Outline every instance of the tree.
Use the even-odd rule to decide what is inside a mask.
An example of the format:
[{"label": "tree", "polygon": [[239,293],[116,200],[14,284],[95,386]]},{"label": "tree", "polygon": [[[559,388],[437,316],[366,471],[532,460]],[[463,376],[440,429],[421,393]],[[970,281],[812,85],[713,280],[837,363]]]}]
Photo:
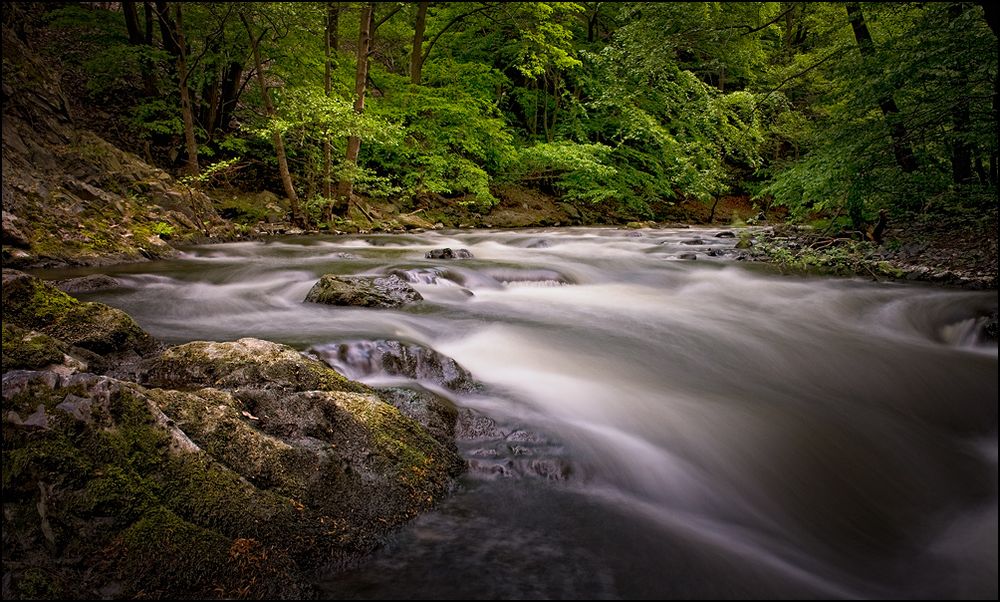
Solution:
[{"label": "tree", "polygon": [[[372,23],[374,15],[375,3],[371,2],[364,4],[360,12],[359,23],[359,34],[356,55],[357,59],[355,83],[354,106],[355,112],[359,114],[364,113],[367,80],[368,76],[368,58],[371,40]],[[349,170],[356,166],[361,144],[360,136],[352,135],[348,139],[345,159],[349,169],[341,178],[338,192],[339,196],[345,204],[345,211],[349,211],[353,201],[353,188],[354,176]]]},{"label": "tree", "polygon": [[175,17],[174,21],[175,33],[175,42],[177,49],[176,59],[178,82],[187,158],[186,169],[189,175],[197,175],[200,171],[198,156],[198,146],[194,130],[194,117],[188,84],[190,72],[188,68],[186,47],[183,26],[183,13],[181,3],[174,3]]},{"label": "tree", "polygon": [[[899,109],[891,94],[887,93],[879,98],[878,103],[889,128],[896,162],[904,172],[911,173],[917,170],[918,164],[908,137],[905,124],[899,117]],[[862,56],[869,59],[875,59],[876,49],[872,38],[867,26],[860,4],[856,2],[848,2],[845,7],[859,50]]]},{"label": "tree", "polygon": [[[333,58],[338,50],[339,42],[338,34],[339,24],[340,2],[327,2],[327,6],[324,32],[324,88],[325,96],[330,98],[332,90],[332,84]],[[323,141],[323,195],[327,202],[324,212],[324,218],[328,224],[332,217],[334,199],[332,185],[332,143],[328,134]]]},{"label": "tree", "polygon": [[[276,115],[275,107],[266,80],[260,49],[261,42],[267,34],[268,30],[267,26],[262,27],[260,33],[255,35],[246,12],[240,11],[239,18],[243,24],[249,38],[256,76],[260,90],[267,118],[273,122]],[[290,203],[293,222],[304,226],[304,218],[301,211],[298,197],[291,176],[281,132],[277,127],[271,127],[272,140],[278,164],[280,178],[286,195]]]},{"label": "tree", "polygon": [[419,85],[421,82],[422,67],[424,59],[423,50],[423,42],[426,23],[427,10],[430,3],[422,0],[418,4],[414,28],[409,68],[410,82],[415,85]]}]

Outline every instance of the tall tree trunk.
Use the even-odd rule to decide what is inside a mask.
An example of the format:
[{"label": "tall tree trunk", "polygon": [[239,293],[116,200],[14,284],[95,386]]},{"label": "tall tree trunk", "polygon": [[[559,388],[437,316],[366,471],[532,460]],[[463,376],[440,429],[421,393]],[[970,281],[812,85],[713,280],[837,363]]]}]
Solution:
[{"label": "tall tree trunk", "polygon": [[194,118],[188,86],[188,75],[186,50],[183,29],[183,22],[182,3],[174,3],[176,41],[178,50],[177,59],[177,67],[182,116],[187,156],[186,169],[189,175],[197,175],[200,171],[198,159],[198,149],[194,131]]},{"label": "tall tree trunk", "polygon": [[139,25],[136,3],[132,1],[121,2],[121,6],[125,21],[130,45],[140,45],[144,43],[144,37]]},{"label": "tall tree trunk", "polygon": [[423,58],[423,44],[426,21],[426,16],[429,3],[423,1],[418,3],[410,61],[410,82],[415,85],[419,85],[421,81]]},{"label": "tall tree trunk", "polygon": [[153,44],[153,39],[154,17],[152,3],[148,1],[143,2],[144,10],[145,31],[144,32],[144,42],[146,45],[151,47]]},{"label": "tall tree trunk", "polygon": [[[325,96],[330,97],[332,93],[332,84],[333,58],[338,46],[339,12],[340,12],[339,2],[327,2],[326,26],[324,39],[325,43],[325,67],[324,84]],[[323,167],[323,195],[327,205],[324,209],[324,219],[329,226],[332,219],[334,201],[332,175],[332,148],[331,135],[328,131],[324,136],[323,145],[324,160]]]},{"label": "tall tree trunk", "polygon": [[[291,177],[283,142],[280,131],[274,129],[272,133],[272,140],[277,158],[280,178],[291,208],[293,222],[299,225],[304,225],[299,205],[299,201]],[[251,27],[245,16],[241,13],[240,18],[244,25],[250,40],[256,75],[265,107],[265,112],[269,119],[274,119],[276,113],[265,78],[259,47],[263,34],[256,38],[253,35]]]},{"label": "tall tree trunk", "polygon": [[[356,113],[363,113],[365,103],[366,85],[368,73],[368,56],[370,48],[371,21],[374,9],[374,2],[364,4],[359,21],[359,40],[357,48],[357,60],[354,109]],[[341,179],[338,194],[346,204],[346,210],[349,211],[353,200],[353,174],[347,174]],[[356,136],[350,136],[347,143],[346,160],[349,167],[356,164],[360,149],[360,138]]]},{"label": "tall tree trunk", "polygon": [[[906,128],[899,116],[899,109],[890,93],[879,99],[879,105],[890,131],[895,159],[900,168],[907,173],[911,173],[917,170],[918,164],[912,148],[909,142]],[[848,2],[846,6],[847,15],[852,27],[855,38],[862,56],[867,59],[874,57],[876,50],[871,36],[866,24],[859,2]]]},{"label": "tall tree trunk", "polygon": [[[130,45],[138,47],[148,46],[147,37],[140,28],[136,2],[122,2],[121,5],[125,20]],[[149,57],[149,53],[144,51],[139,60],[140,70],[142,75],[144,96],[151,97],[156,95],[156,83]],[[147,17],[147,27],[149,27],[149,21]]]},{"label": "tall tree trunk", "polygon": [[174,33],[176,27],[169,14],[169,10],[166,1],[162,0],[156,0],[154,5],[158,20],[161,34],[161,42],[163,49],[167,51],[172,57],[176,58],[180,51],[179,46]]},{"label": "tall tree trunk", "polygon": [[[217,110],[221,83],[219,66],[210,60],[205,66],[204,71],[206,76],[202,88],[198,114],[198,120],[201,126],[205,130],[207,139],[212,141],[218,112]],[[209,38],[207,51],[213,55],[217,54],[219,49],[219,42],[217,38]]]},{"label": "tall tree trunk", "polygon": [[237,104],[242,84],[244,65],[242,62],[232,61],[226,68],[223,75],[221,87],[221,97],[219,101],[218,117],[216,121],[218,128],[224,131],[228,130],[234,112]]}]

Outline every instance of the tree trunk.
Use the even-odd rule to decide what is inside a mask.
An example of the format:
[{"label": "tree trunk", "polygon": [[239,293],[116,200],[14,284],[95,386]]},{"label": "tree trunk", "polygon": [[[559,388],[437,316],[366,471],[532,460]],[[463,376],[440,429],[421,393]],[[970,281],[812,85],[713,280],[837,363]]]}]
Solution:
[{"label": "tree trunk", "polygon": [[177,67],[182,116],[187,156],[186,169],[189,175],[197,175],[200,171],[198,160],[198,149],[194,131],[194,117],[187,83],[188,75],[186,51],[183,30],[183,16],[181,3],[174,3],[175,21],[176,41],[178,50],[177,59]]},{"label": "tree trunk", "polygon": [[[136,3],[132,2],[122,2],[121,6],[124,16],[130,45],[140,47],[149,45],[146,40],[151,33],[149,19],[147,15],[147,28],[149,33],[145,35],[140,27]],[[146,97],[156,96],[156,84],[152,66],[149,60],[148,52],[144,52],[139,59],[139,63],[143,82],[143,92]]]},{"label": "tree trunk", "polygon": [[[917,170],[918,164],[912,148],[909,143],[906,127],[899,118],[899,109],[890,93],[879,100],[879,105],[890,131],[895,159],[900,168],[907,173],[911,173]],[[856,2],[846,3],[846,9],[860,53],[866,59],[874,56],[876,51],[872,38],[866,24],[860,3]]]},{"label": "tree trunk", "polygon": [[144,42],[146,45],[151,47],[153,44],[153,39],[154,17],[153,10],[151,2],[146,1],[143,3],[144,9],[145,30],[144,33]]},{"label": "tree trunk", "polygon": [[[283,142],[280,131],[274,129],[272,133],[272,140],[277,158],[280,178],[291,208],[293,222],[299,225],[304,225],[299,205],[299,201],[291,177]],[[276,112],[265,79],[259,47],[263,32],[260,37],[254,38],[250,25],[245,16],[241,13],[240,18],[244,25],[250,40],[256,75],[265,107],[265,113],[270,120],[274,119]]]},{"label": "tree trunk", "polygon": [[[327,14],[324,40],[325,44],[325,65],[324,88],[326,97],[330,97],[332,92],[332,83],[333,57],[338,45],[339,13],[339,3],[329,2],[327,6]],[[334,202],[332,176],[332,143],[330,138],[331,134],[327,132],[324,137],[323,144],[324,161],[323,166],[323,196],[326,201],[326,205],[324,209],[324,219],[329,226],[332,219]]]},{"label": "tree trunk", "polygon": [[429,2],[419,2],[417,9],[410,61],[410,82],[415,85],[419,85],[421,81],[423,58],[423,43],[426,21],[426,16]]},{"label": "tree trunk", "polygon": [[139,26],[136,4],[133,0],[129,2],[122,2],[121,5],[126,25],[129,41],[131,45],[140,45],[144,43],[143,34]]},{"label": "tree trunk", "polygon": [[167,51],[171,56],[176,58],[180,52],[178,42],[175,38],[174,32],[177,28],[170,17],[167,2],[160,0],[155,0],[155,11],[158,18],[161,35],[161,42],[163,49]]},{"label": "tree trunk", "polygon": [[216,127],[225,131],[228,130],[235,109],[237,104],[241,88],[244,66],[242,62],[232,61],[226,68],[222,79],[218,112],[218,116],[216,122]]},{"label": "tree trunk", "polygon": [[[354,109],[356,113],[363,113],[364,109],[368,68],[368,57],[370,45],[371,21],[375,3],[366,3],[362,9],[359,21],[359,40],[357,50],[357,60]],[[353,201],[353,174],[347,174],[341,179],[338,194],[346,204],[346,208],[348,212]],[[356,136],[349,136],[347,145],[346,160],[349,167],[356,164],[360,149],[360,138]]]}]

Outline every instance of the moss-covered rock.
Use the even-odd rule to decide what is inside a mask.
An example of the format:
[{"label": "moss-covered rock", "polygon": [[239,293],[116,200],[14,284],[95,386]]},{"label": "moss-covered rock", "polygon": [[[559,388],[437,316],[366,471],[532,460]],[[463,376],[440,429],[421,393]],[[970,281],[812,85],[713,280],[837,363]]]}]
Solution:
[{"label": "moss-covered rock", "polygon": [[5,372],[12,369],[36,369],[63,362],[66,345],[39,332],[25,330],[12,324],[2,323],[2,370]]},{"label": "moss-covered rock", "polygon": [[71,345],[101,354],[126,352],[147,353],[155,348],[155,340],[138,326],[132,318],[122,311],[100,303],[81,302],[58,289],[30,275],[14,270],[4,269],[2,277],[3,322],[38,331]]},{"label": "moss-covered rock", "polygon": [[383,276],[342,276],[326,274],[312,287],[305,298],[306,302],[343,306],[376,307],[391,308],[422,300],[422,296],[407,282],[395,275]]},{"label": "moss-covered rock", "polygon": [[224,343],[197,342],[170,348],[141,362],[134,373],[151,387],[82,371],[119,360],[116,354],[105,359],[75,344],[110,353],[147,352],[155,343],[124,313],[99,304],[83,303],[24,273],[4,270],[3,345],[3,531],[5,596],[42,598],[141,597],[213,597],[299,598],[315,594],[310,576],[321,567],[341,566],[372,550],[388,531],[436,504],[464,465],[449,442],[436,439],[367,386],[349,381],[324,364],[289,347],[255,339]]},{"label": "moss-covered rock", "polygon": [[140,370],[143,383],[151,386],[188,389],[205,387],[285,389],[291,391],[317,390],[367,392],[368,388],[345,378],[320,361],[309,358],[290,347],[254,338],[244,338],[234,342],[194,342],[169,348],[143,364]]}]

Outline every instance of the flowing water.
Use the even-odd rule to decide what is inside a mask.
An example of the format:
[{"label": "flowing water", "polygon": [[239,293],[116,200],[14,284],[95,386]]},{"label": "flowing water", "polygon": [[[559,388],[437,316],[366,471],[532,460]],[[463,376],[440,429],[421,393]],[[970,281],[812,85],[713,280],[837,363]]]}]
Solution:
[{"label": "flowing water", "polygon": [[[408,525],[362,566],[323,582],[325,595],[338,598],[653,597],[997,597],[997,344],[982,341],[980,317],[997,307],[997,292],[968,292],[846,279],[788,276],[714,255],[733,244],[710,230],[563,229],[297,238],[196,247],[177,260],[117,268],[124,288],[90,296],[129,311],[149,332],[167,342],[260,337],[323,353],[339,342],[363,357],[366,341],[389,339],[424,345],[456,360],[481,384],[470,392],[422,384],[497,421],[500,444],[470,439],[459,443],[472,468],[443,506]],[[426,298],[402,310],[338,308],[300,302],[319,275],[327,273],[401,274]],[[374,384],[387,381],[375,362],[360,359],[339,368]],[[425,260],[425,251],[440,247],[469,248],[474,259]]]}]

